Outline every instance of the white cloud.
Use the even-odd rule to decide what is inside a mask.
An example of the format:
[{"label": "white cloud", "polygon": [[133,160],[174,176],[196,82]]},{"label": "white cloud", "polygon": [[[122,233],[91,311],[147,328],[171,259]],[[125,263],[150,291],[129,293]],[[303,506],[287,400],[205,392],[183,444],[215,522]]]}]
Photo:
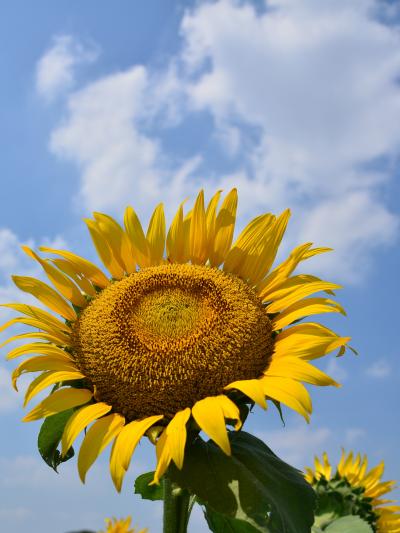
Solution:
[{"label": "white cloud", "polygon": [[348,376],[348,373],[344,366],[343,362],[341,358],[334,357],[330,357],[327,365],[325,369],[325,372],[334,379],[340,383],[346,380]]},{"label": "white cloud", "polygon": [[385,359],[381,359],[376,361],[370,366],[366,370],[366,374],[370,377],[376,379],[383,379],[389,376],[392,370],[390,365]]},{"label": "white cloud", "polygon": [[258,437],[266,443],[272,450],[277,452],[280,458],[292,465],[298,468],[303,469],[305,465],[309,464],[312,460],[313,455],[320,453],[326,449],[328,444],[332,439],[332,430],[326,427],[318,428],[313,428],[303,425],[292,428],[286,427],[281,429],[265,432],[256,432]]},{"label": "white cloud", "polygon": [[[162,70],[138,65],[100,78],[68,96],[66,119],[52,132],[50,147],[54,154],[76,163],[81,174],[80,193],[76,203],[89,209],[118,210],[131,200],[148,212],[147,206],[162,200],[173,205],[196,190],[200,182],[213,188],[237,186],[240,194],[241,215],[269,209],[277,212],[288,206],[293,208],[296,219],[289,241],[311,240],[319,245],[332,245],[337,251],[316,262],[320,274],[333,275],[337,281],[360,282],[366,275],[375,249],[393,243],[398,225],[397,217],[388,209],[381,192],[393,174],[391,162],[400,154],[400,36],[394,25],[385,25],[375,17],[380,5],[372,0],[330,1],[304,0],[273,0],[264,12],[257,11],[250,3],[221,0],[200,4],[185,13],[181,23],[182,49]],[[181,159],[174,147],[168,153],[162,139],[171,127],[178,131],[201,113],[214,119],[211,137],[223,146],[229,169],[235,160],[236,170],[215,178],[212,155],[194,153]],[[194,180],[200,166],[203,179]]]},{"label": "white cloud", "polygon": [[16,408],[20,403],[20,398],[14,389],[12,389],[11,382],[11,374],[6,368],[0,367],[0,412],[5,412],[10,411]]},{"label": "white cloud", "polygon": [[70,35],[60,35],[53,38],[53,42],[51,46],[38,61],[36,69],[36,88],[38,93],[44,98],[49,101],[53,100],[58,94],[71,88],[75,82],[75,70],[78,65],[92,62],[98,57],[98,50],[92,45],[88,46],[80,43]]},{"label": "white cloud", "polygon": [[324,261],[325,271],[355,282],[365,274],[364,266],[375,248],[392,241],[397,227],[396,217],[390,213],[378,194],[379,186],[390,177],[390,170],[377,172],[371,164],[376,158],[398,155],[400,148],[400,92],[398,82],[400,71],[400,37],[396,28],[383,25],[372,17],[373,8],[378,9],[378,4],[369,0],[356,1],[274,0],[263,14],[258,13],[250,4],[222,0],[212,3],[206,3],[186,14],[181,27],[186,44],[182,54],[189,76],[187,91],[193,110],[207,110],[213,116],[222,138],[232,125],[242,121],[241,135],[245,137],[247,125],[258,129],[259,135],[248,157],[250,171],[242,175],[241,186],[253,204],[278,210],[289,204],[301,213],[299,238],[334,245],[337,252]]}]

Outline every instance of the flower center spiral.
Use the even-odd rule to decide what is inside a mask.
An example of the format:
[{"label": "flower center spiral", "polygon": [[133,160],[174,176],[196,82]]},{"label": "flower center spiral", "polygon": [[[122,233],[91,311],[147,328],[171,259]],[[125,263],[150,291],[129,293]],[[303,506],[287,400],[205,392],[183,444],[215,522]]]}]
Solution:
[{"label": "flower center spiral", "polygon": [[183,408],[192,406],[197,401],[208,396],[221,394],[225,386],[236,380],[258,378],[267,367],[273,351],[272,326],[259,298],[249,286],[237,277],[213,268],[184,264],[167,264],[144,269],[110,285],[95,298],[82,313],[75,325],[73,333],[75,358],[78,366],[96,388],[97,398],[108,403],[129,420],[160,414],[170,417]]}]

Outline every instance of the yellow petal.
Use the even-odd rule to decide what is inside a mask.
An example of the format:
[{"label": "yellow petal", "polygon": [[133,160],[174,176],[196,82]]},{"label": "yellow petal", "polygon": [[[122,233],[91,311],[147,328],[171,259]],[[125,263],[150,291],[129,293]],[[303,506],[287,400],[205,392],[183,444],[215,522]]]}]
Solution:
[{"label": "yellow petal", "polygon": [[75,312],[60,295],[60,294],[43,282],[32,277],[22,276],[12,276],[13,281],[18,288],[23,291],[31,294],[49,308],[62,316],[69,321],[75,321],[77,317]]},{"label": "yellow petal", "polygon": [[263,237],[276,218],[270,214],[265,214],[257,217],[250,222],[244,229],[229,252],[225,260],[223,270],[234,273],[243,278],[247,279],[251,273],[251,269],[254,259],[258,256]]},{"label": "yellow petal", "polygon": [[155,484],[159,484],[161,478],[167,470],[172,458],[169,446],[169,443],[165,429],[158,440],[156,445],[157,465],[154,476],[153,480],[149,485]]},{"label": "yellow petal", "polygon": [[273,327],[275,331],[282,329],[297,320],[315,314],[319,314],[333,312],[338,312],[345,315],[345,311],[338,303],[333,300],[325,298],[306,298],[308,299],[303,299],[293,304],[273,319]]},{"label": "yellow petal", "polygon": [[272,299],[272,303],[267,306],[267,313],[274,313],[279,312],[306,297],[317,292],[329,290],[333,290],[341,288],[341,286],[333,283],[322,281],[313,281],[315,282],[305,283],[298,287],[292,290],[281,298],[275,295],[269,295],[269,299]]},{"label": "yellow petal", "polygon": [[62,437],[62,456],[65,456],[68,451],[79,434],[85,428],[93,421],[100,418],[109,412],[113,408],[102,401],[85,407],[84,407],[75,412],[69,419],[65,427]]},{"label": "yellow petal", "polygon": [[150,220],[146,237],[149,246],[151,261],[152,265],[157,265],[161,263],[163,258],[165,246],[166,234],[166,228],[163,204],[161,202],[155,209]]},{"label": "yellow petal", "polygon": [[186,429],[186,424],[190,417],[191,411],[188,407],[187,409],[182,410],[175,414],[175,415],[166,428],[166,433],[169,443],[169,447],[172,458],[178,468],[181,469],[183,465],[185,447],[187,434]]},{"label": "yellow petal", "polygon": [[17,347],[10,351],[7,355],[6,359],[10,360],[26,354],[33,353],[56,356],[60,357],[64,359],[72,360],[71,356],[64,350],[52,344],[48,343],[29,343]]},{"label": "yellow petal", "polygon": [[216,218],[214,243],[210,253],[210,260],[211,266],[218,266],[223,263],[231,247],[234,233],[236,218],[236,214],[238,198],[236,189],[232,189],[228,194],[224,200]]},{"label": "yellow petal", "polygon": [[42,259],[32,250],[26,246],[22,246],[23,251],[29,256],[35,260],[40,264],[50,280],[62,296],[63,296],[76,306],[83,308],[88,304],[86,300],[76,285],[64,274],[48,262]]},{"label": "yellow petal", "polygon": [[124,272],[131,273],[136,270],[136,264],[130,242],[127,235],[116,221],[108,215],[98,212],[93,213],[93,214],[99,229],[110,248],[113,256]]},{"label": "yellow petal", "polygon": [[208,251],[207,246],[207,228],[204,203],[204,192],[201,190],[196,200],[194,207],[190,225],[189,248],[190,258],[193,264],[197,264],[201,265],[204,264],[207,258]]},{"label": "yellow petal", "polygon": [[78,470],[80,478],[84,484],[86,476],[86,474],[89,469],[97,458],[106,447],[118,434],[121,430],[124,424],[124,417],[118,414],[111,414],[96,421],[89,429],[81,445],[78,457]]},{"label": "yellow petal", "polygon": [[68,326],[46,311],[35,306],[31,305],[15,303],[9,303],[7,304],[0,304],[0,306],[10,308],[16,311],[26,315],[36,320],[38,324],[42,323],[43,325],[34,326],[49,332],[50,333],[61,331],[69,335],[71,330]]},{"label": "yellow petal", "polygon": [[25,422],[41,419],[77,406],[85,404],[91,400],[93,393],[89,390],[84,389],[65,388],[56,391],[42,401],[22,419]]},{"label": "yellow petal", "polygon": [[89,230],[93,243],[102,262],[107,269],[111,274],[113,278],[118,280],[122,278],[124,274],[124,271],[114,254],[112,249],[97,223],[90,219],[84,219],[85,222]]},{"label": "yellow petal", "polygon": [[263,386],[265,395],[282,403],[301,414],[309,422],[309,414],[312,410],[312,406],[310,396],[304,386],[297,382],[287,378],[282,378],[266,376],[260,380]]},{"label": "yellow petal", "polygon": [[192,409],[192,415],[199,426],[215,443],[228,455],[232,454],[226,428],[225,417],[231,418],[240,421],[240,416],[237,407],[224,395],[208,397],[196,402]]},{"label": "yellow petal", "polygon": [[15,390],[17,390],[16,382],[22,373],[29,372],[34,372],[51,370],[64,371],[71,371],[73,372],[78,371],[72,360],[54,355],[50,356],[37,356],[25,360],[12,372],[12,384]]},{"label": "yellow petal", "polygon": [[80,379],[85,377],[83,374],[76,370],[77,371],[47,371],[41,374],[31,382],[26,392],[24,400],[24,408],[30,400],[40,392],[44,389],[51,385],[65,381]]},{"label": "yellow petal", "polygon": [[222,190],[218,190],[213,196],[210,200],[207,206],[206,211],[207,240],[208,242],[209,255],[211,256],[213,253],[214,245],[216,230],[216,222],[217,208],[221,194]]},{"label": "yellow petal", "polygon": [[146,267],[151,265],[150,251],[148,242],[144,234],[140,221],[132,207],[128,206],[125,211],[124,220],[125,229],[131,244],[137,264],[142,268]]},{"label": "yellow petal", "polygon": [[267,277],[260,281],[257,287],[259,294],[262,298],[266,297],[269,293],[276,289],[279,285],[285,282],[293,272],[300,262],[315,255],[332,250],[329,248],[318,248],[310,249],[313,243],[306,243],[297,247],[290,253],[289,257],[275,268]]},{"label": "yellow petal", "polygon": [[185,258],[184,252],[185,248],[185,237],[183,223],[183,202],[179,207],[177,212],[171,224],[170,228],[168,232],[166,245],[167,249],[167,256],[170,261],[173,262],[183,263]]},{"label": "yellow petal", "polygon": [[25,339],[38,339],[47,341],[56,345],[66,345],[70,346],[70,342],[66,342],[62,338],[55,334],[51,334],[44,332],[31,332],[27,333],[19,334],[6,339],[3,343],[0,344],[0,349],[11,342],[18,341]]},{"label": "yellow petal", "polygon": [[266,376],[284,377],[320,386],[327,386],[331,385],[339,387],[340,385],[326,374],[303,359],[287,356],[289,357],[273,358],[268,368],[264,373]]},{"label": "yellow petal", "polygon": [[240,391],[247,396],[254,402],[264,409],[267,409],[267,405],[265,399],[265,395],[263,391],[263,388],[258,379],[252,379],[250,380],[244,380],[236,381],[232,383],[225,387],[225,390],[229,390],[236,389]]},{"label": "yellow petal", "polygon": [[158,421],[163,418],[163,415],[156,415],[137,421],[132,421],[123,428],[116,439],[111,453],[110,464],[111,477],[118,492],[120,492],[124,475],[129,467],[130,461],[138,443],[146,431],[154,424]]},{"label": "yellow petal", "polygon": [[260,282],[269,271],[275,259],[278,249],[287,226],[290,215],[290,210],[287,209],[282,213],[264,233],[260,238],[260,242],[256,250],[245,264],[246,276],[252,284],[256,284]]},{"label": "yellow petal", "polygon": [[349,341],[351,337],[339,337],[334,332],[323,326],[316,323],[304,323],[286,329],[277,335],[275,339],[275,357],[292,356],[300,357],[306,359],[314,359],[322,356],[342,346],[345,346]]},{"label": "yellow petal", "polygon": [[60,256],[67,260],[80,272],[90,280],[94,285],[104,289],[110,282],[103,272],[95,265],[89,261],[71,252],[63,250],[58,250],[46,247],[41,247],[38,249],[44,252],[49,253]]},{"label": "yellow petal", "polygon": [[72,279],[81,290],[82,292],[91,297],[95,297],[97,293],[89,278],[86,277],[76,265],[65,259],[56,258],[54,259],[47,259],[54,265]]}]

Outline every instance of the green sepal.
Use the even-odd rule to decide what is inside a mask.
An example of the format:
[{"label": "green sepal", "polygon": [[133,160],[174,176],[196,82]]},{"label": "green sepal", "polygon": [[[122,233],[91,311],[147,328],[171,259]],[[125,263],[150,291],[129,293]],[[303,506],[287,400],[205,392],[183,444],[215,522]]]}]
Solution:
[{"label": "green sepal", "polygon": [[250,524],[257,531],[264,531],[272,533],[309,533],[314,520],[315,493],[300,472],[282,461],[261,441],[261,440],[243,431],[238,432],[228,432],[233,455],[227,457],[213,441],[204,442],[200,437],[187,446],[183,468],[179,470],[172,464],[167,475],[181,487],[187,490],[215,512]]},{"label": "green sepal", "polygon": [[43,459],[51,468],[57,472],[57,468],[60,464],[69,460],[75,455],[72,446],[68,451],[65,457],[62,457],[58,447],[60,443],[64,429],[69,419],[73,413],[73,409],[70,409],[45,418],[38,435],[38,449],[40,454]]},{"label": "green sepal", "polygon": [[148,472],[141,475],[136,478],[134,488],[135,486],[135,493],[141,495],[142,499],[145,499],[154,501],[159,500],[163,500],[163,490],[162,485],[148,485],[153,480],[154,476],[154,471]]},{"label": "green sepal", "polygon": [[357,516],[346,516],[338,519],[334,521],[322,531],[326,533],[374,533],[371,527],[368,523]]}]

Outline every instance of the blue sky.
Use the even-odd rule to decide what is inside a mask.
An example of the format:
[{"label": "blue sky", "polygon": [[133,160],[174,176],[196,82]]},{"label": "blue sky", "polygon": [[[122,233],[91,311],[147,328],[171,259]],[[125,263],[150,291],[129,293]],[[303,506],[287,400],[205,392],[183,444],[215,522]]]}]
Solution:
[{"label": "blue sky", "polygon": [[[388,478],[400,479],[399,424],[398,269],[400,118],[400,11],[396,3],[368,0],[273,0],[266,3],[220,0],[216,2],[160,1],[109,3],[41,0],[30,4],[20,1],[4,2],[0,23],[1,121],[0,300],[4,302],[22,298],[8,280],[11,273],[38,275],[36,268],[19,250],[20,244],[54,243],[95,259],[82,219],[95,209],[119,216],[129,202],[146,219],[157,202],[164,200],[169,217],[183,198],[192,197],[203,186],[208,197],[218,188],[239,188],[239,228],[247,219],[265,211],[279,212],[290,206],[293,214],[282,255],[297,243],[309,241],[334,247],[336,251],[310,263],[308,270],[344,286],[338,296],[349,316],[324,321],[343,334],[351,335],[360,355],[325,359],[320,365],[344,384],[341,390],[313,390],[314,412],[310,426],[287,411],[285,429],[274,412],[252,414],[247,427],[265,440],[278,454],[300,468],[312,461],[313,454],[326,450],[337,458],[341,445],[368,453],[372,462],[385,458]],[[3,529],[23,533],[64,533],[78,528],[100,529],[104,516],[133,514],[134,522],[160,532],[161,509],[132,495],[134,475],[152,467],[152,448],[143,442],[121,495],[116,494],[108,477],[107,452],[89,474],[86,486],[81,486],[73,460],[56,475],[37,457],[36,444],[37,424],[22,424],[22,394],[13,393],[9,384],[10,363],[0,363],[0,411],[3,437],[0,444],[0,519]],[[200,512],[196,511],[191,532],[205,531]],[[3,322],[10,317],[2,310]]]}]

